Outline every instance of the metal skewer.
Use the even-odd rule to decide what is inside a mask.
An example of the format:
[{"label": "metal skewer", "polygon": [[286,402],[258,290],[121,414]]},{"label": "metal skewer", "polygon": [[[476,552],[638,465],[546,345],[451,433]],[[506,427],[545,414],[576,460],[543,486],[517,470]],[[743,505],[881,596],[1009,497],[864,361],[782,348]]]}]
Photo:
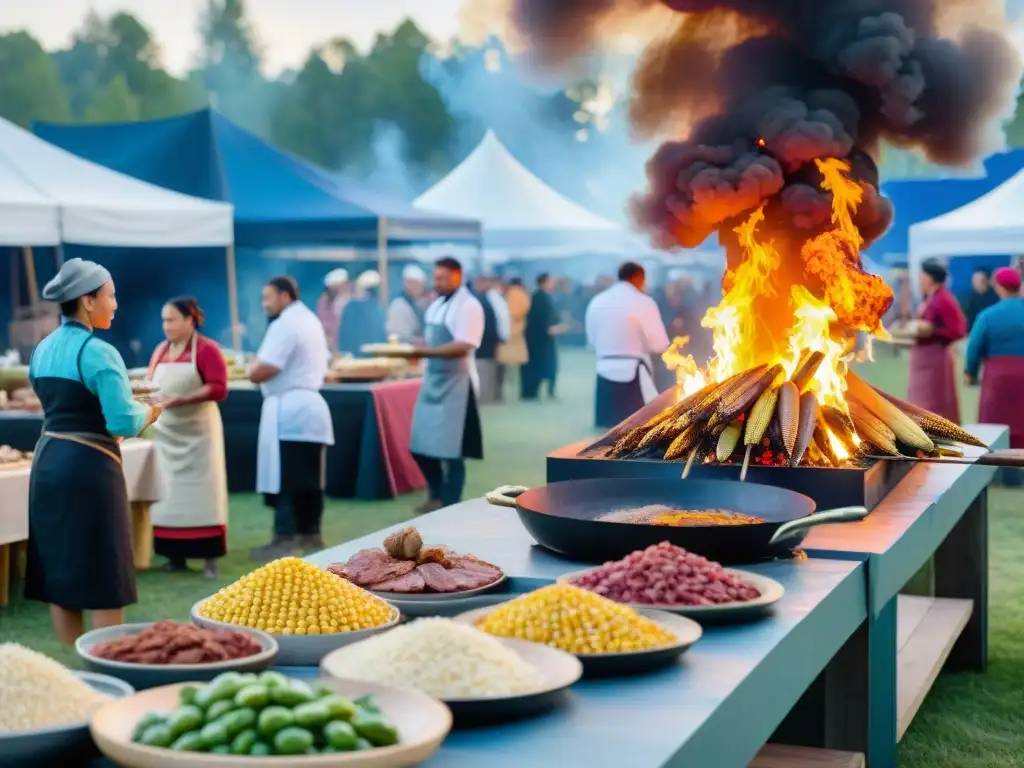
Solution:
[{"label": "metal skewer", "polygon": [[695,447],[691,452],[688,459],[680,478],[686,480],[690,472],[698,451],[699,450]]},{"label": "metal skewer", "polygon": [[753,446],[748,444],[745,451],[744,458],[739,478],[740,482],[744,482],[749,468],[749,463]]}]

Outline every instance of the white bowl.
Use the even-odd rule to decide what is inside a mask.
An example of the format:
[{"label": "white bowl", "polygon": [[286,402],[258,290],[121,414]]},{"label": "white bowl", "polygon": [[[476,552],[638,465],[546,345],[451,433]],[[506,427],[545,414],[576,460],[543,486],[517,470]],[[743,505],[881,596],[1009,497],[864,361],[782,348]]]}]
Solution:
[{"label": "white bowl", "polygon": [[[286,667],[318,666],[325,655],[336,649],[387,630],[398,624],[401,614],[397,608],[391,606],[392,616],[385,624],[370,629],[346,632],[304,636],[290,635],[269,635],[277,642],[279,650],[274,664]],[[236,630],[246,628],[205,618],[199,614],[199,608],[207,599],[195,603],[191,610],[191,619],[197,626],[209,628]]]}]

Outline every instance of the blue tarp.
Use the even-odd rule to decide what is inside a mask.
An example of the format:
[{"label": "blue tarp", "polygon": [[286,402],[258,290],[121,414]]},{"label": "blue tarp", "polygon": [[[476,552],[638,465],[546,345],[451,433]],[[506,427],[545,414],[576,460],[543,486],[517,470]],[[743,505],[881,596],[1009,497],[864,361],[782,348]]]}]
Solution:
[{"label": "blue tarp", "polygon": [[882,184],[882,193],[892,201],[895,211],[893,224],[885,235],[871,246],[868,252],[877,261],[891,265],[907,263],[909,226],[931,219],[961,207],[1005,182],[1024,166],[1024,149],[991,155],[984,163],[985,175],[977,178],[914,179],[888,181]]},{"label": "blue tarp", "polygon": [[314,165],[270,145],[213,110],[207,109],[172,118],[145,122],[93,125],[35,124],[36,135],[75,154],[131,176],[179,192],[208,199],[231,202],[235,208],[235,239],[238,247],[263,248],[297,245],[377,243],[379,222],[386,221],[384,231],[390,243],[479,241],[480,223],[417,212],[411,205],[379,198],[341,182]]}]

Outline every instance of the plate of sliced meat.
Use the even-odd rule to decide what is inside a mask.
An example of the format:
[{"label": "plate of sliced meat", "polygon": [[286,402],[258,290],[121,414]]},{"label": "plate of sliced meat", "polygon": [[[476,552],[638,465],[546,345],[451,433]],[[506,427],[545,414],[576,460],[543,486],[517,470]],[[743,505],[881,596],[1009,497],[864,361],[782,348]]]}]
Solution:
[{"label": "plate of sliced meat", "polygon": [[505,581],[505,574],[501,569],[472,555],[455,553],[443,546],[425,547],[418,531],[414,528],[406,528],[385,538],[383,549],[362,549],[344,563],[336,563],[328,567],[329,571],[369,591],[402,609],[402,603],[433,602],[461,599],[488,591]]}]

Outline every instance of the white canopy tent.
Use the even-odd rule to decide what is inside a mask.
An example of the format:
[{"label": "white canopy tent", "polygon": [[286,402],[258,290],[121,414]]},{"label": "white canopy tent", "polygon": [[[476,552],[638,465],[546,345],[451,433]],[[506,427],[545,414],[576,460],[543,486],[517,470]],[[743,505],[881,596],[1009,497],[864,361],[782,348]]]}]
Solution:
[{"label": "white canopy tent", "polygon": [[[182,195],[129,177],[85,160],[52,145],[7,121],[0,118],[0,243],[7,245],[58,245],[62,243],[127,247],[204,247],[227,246],[233,243],[233,211],[231,205]],[[17,220],[27,210],[34,211],[35,224],[31,231]]]},{"label": "white canopy tent", "polygon": [[24,247],[32,303],[39,301],[31,252],[32,246],[60,246],[64,243],[91,246],[163,248],[167,247],[226,247],[232,324],[237,326],[233,244],[233,207],[229,204],[195,198],[146,183],[88,161],[52,145],[0,117],[0,245]]},{"label": "white canopy tent", "polygon": [[1024,252],[1024,174],[1023,169],[999,186],[964,206],[930,220],[912,225],[909,230],[909,264],[912,272],[917,272],[926,258],[984,255],[1016,255]]},{"label": "white canopy tent", "polygon": [[652,250],[618,225],[591,212],[548,186],[515,158],[492,131],[488,131],[479,145],[459,165],[416,200],[413,206],[428,212],[478,220],[482,223],[484,248],[489,261],[503,261],[509,258],[554,258],[585,253],[619,253],[633,256]]}]

